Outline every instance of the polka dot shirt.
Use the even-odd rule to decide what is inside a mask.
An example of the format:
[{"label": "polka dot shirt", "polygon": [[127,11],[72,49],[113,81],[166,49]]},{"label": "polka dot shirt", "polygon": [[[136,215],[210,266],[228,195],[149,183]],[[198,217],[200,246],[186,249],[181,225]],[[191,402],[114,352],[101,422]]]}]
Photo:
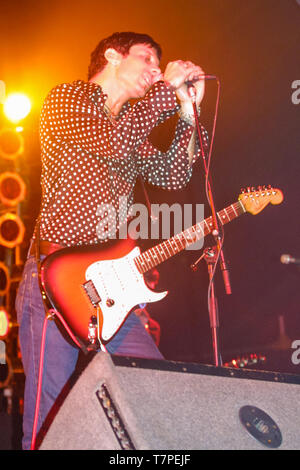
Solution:
[{"label": "polka dot shirt", "polygon": [[[59,85],[50,92],[43,105],[40,121],[40,139],[42,155],[42,202],[40,216],[40,239],[68,246],[100,243],[97,233],[97,226],[104,214],[98,209],[105,204],[111,205],[120,218],[125,217],[133,200],[133,191],[138,175],[142,175],[144,181],[169,190],[181,189],[188,183],[192,173],[187,149],[194,128],[182,119],[178,120],[174,139],[168,151],[164,153],[155,148],[148,140],[148,136],[152,129],[178,111],[176,96],[162,81],[154,84],[144,98],[132,106],[125,104],[114,124],[104,112],[104,104],[107,98],[100,86],[94,83],[79,80],[72,83]],[[119,213],[119,196],[127,197],[127,207],[122,207],[124,214]],[[117,231],[119,227],[119,217],[117,223],[112,225]],[[205,143],[208,137],[204,132]]]}]

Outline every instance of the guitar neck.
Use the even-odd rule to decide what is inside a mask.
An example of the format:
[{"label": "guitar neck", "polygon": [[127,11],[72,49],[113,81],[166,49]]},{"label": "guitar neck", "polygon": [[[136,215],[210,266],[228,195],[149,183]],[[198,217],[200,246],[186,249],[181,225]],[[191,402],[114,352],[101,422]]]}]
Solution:
[{"label": "guitar neck", "polygon": [[[140,273],[143,274],[182,251],[192,244],[203,238],[207,235],[211,233],[214,228],[212,216],[202,221],[176,235],[149,249],[139,255],[135,259],[135,263]],[[246,212],[246,211],[242,203],[238,201],[217,213],[218,218],[222,225],[230,222],[241,215]]]}]

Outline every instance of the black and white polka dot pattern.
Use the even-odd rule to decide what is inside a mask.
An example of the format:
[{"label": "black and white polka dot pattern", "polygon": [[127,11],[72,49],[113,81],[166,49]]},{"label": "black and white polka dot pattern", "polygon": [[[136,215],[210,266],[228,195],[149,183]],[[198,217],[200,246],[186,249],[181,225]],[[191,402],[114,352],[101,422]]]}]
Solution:
[{"label": "black and white polka dot pattern", "polygon": [[[190,179],[192,170],[188,163],[187,147],[194,128],[179,118],[173,142],[166,153],[158,151],[147,138],[153,128],[178,110],[175,93],[169,90],[163,82],[156,82],[144,98],[133,106],[128,104],[124,106],[115,124],[111,122],[102,110],[107,97],[96,83],[77,81],[72,83],[59,85],[50,92],[46,99],[42,110],[40,122],[40,138],[42,154],[42,205],[40,217],[40,239],[68,246],[99,243],[96,230],[100,219],[96,209],[103,203],[112,204],[118,214],[119,206],[119,196],[126,196],[128,200],[128,210],[133,201],[133,191],[137,177],[140,173],[145,181],[169,190],[176,190],[184,187]],[[208,136],[204,133],[205,143]]]}]

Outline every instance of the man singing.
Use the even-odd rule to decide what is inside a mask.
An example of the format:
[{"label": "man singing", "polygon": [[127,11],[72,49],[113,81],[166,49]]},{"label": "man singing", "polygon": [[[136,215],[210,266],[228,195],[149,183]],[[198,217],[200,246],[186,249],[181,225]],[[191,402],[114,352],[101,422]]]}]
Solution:
[{"label": "man singing", "polygon": [[[40,137],[42,165],[42,204],[17,297],[16,306],[18,315],[21,352],[26,379],[24,403],[23,435],[23,449],[30,449],[38,382],[38,372],[42,333],[45,313],[38,281],[37,261],[35,257],[37,239],[39,243],[41,259],[56,250],[66,247],[101,243],[97,234],[98,215],[97,210],[101,204],[110,204],[118,210],[119,197],[126,196],[129,207],[133,202],[133,191],[138,176],[148,183],[170,190],[177,190],[184,187],[191,177],[193,163],[197,157],[194,135],[194,121],[193,108],[186,82],[193,80],[198,110],[204,94],[203,70],[192,62],[179,60],[168,63],[163,74],[160,68],[161,48],[152,38],[144,34],[127,32],[116,33],[100,42],[92,54],[89,69],[88,81],[78,81],[59,85],[50,92],[43,105],[40,124]],[[47,329],[42,390],[38,425],[40,429],[57,398],[73,372],[78,358],[78,349],[65,339],[52,320]],[[136,315],[132,312],[116,335],[107,345],[108,352],[112,354],[162,359],[162,355]],[[152,129],[176,113],[179,117],[173,142],[166,154],[158,150],[147,140]],[[128,103],[130,99],[139,99],[133,106]],[[115,225],[118,231],[120,224],[119,219]],[[205,141],[206,134],[202,128]]]}]

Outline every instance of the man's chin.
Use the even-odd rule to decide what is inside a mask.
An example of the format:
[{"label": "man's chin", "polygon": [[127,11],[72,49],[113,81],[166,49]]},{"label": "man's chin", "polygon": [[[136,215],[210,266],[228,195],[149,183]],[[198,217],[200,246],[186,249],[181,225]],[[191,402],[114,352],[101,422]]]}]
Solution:
[{"label": "man's chin", "polygon": [[138,88],[137,87],[136,94],[135,99],[136,97],[136,99],[145,97],[146,93],[147,94],[151,87],[148,87],[142,86]]}]

